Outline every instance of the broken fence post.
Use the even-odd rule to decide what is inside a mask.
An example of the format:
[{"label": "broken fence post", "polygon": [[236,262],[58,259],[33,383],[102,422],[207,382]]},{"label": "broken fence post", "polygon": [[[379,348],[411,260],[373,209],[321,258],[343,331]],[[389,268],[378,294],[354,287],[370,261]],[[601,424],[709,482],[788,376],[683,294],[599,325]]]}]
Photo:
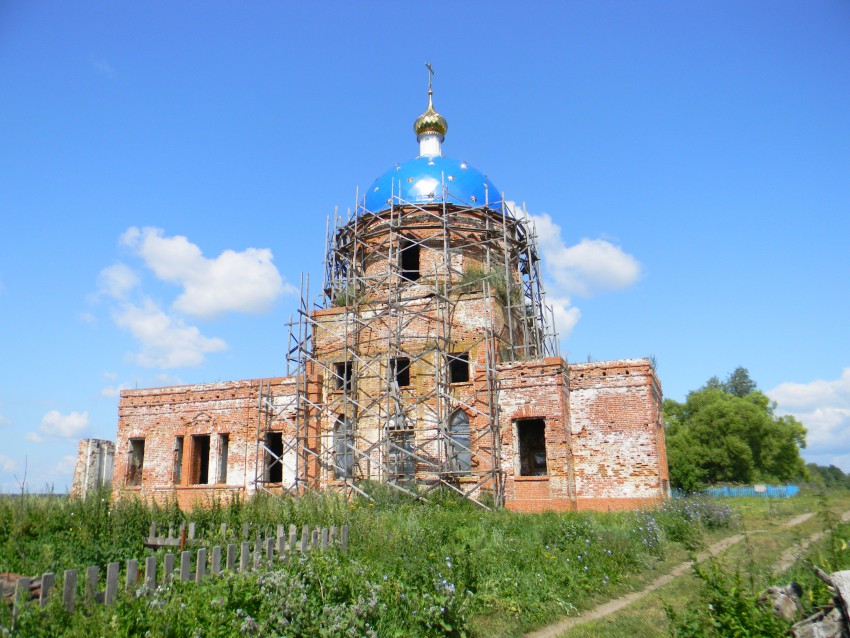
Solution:
[{"label": "broken fence post", "polygon": [[261,563],[262,557],[262,541],[258,539],[254,541],[253,565],[255,569],[259,568]]},{"label": "broken fence post", "polygon": [[195,579],[197,583],[202,583],[206,572],[207,552],[207,548],[199,548],[196,557],[196,577]]},{"label": "broken fence post", "polygon": [[217,545],[213,547],[211,562],[211,570],[212,574],[217,576],[221,574],[221,556],[222,552],[221,550],[221,546]]},{"label": "broken fence post", "polygon": [[302,528],[301,540],[301,544],[300,549],[301,553],[306,553],[308,547],[310,530],[308,525],[304,525]]},{"label": "broken fence post", "polygon": [[175,557],[173,553],[167,553],[164,557],[164,582],[168,582],[173,576],[175,560]]},{"label": "broken fence post", "polygon": [[288,551],[293,552],[295,551],[297,540],[297,526],[294,524],[290,524],[289,529],[289,538]]},{"label": "broken fence post", "polygon": [[157,586],[156,571],[157,573],[157,560],[155,556],[148,556],[145,561],[145,584],[146,588],[149,593],[153,592]]},{"label": "broken fence post", "polygon": [[328,528],[322,528],[321,533],[321,547],[324,552],[328,549],[329,539],[329,532]]},{"label": "broken fence post", "polygon": [[13,617],[17,618],[23,608],[29,600],[30,596],[30,578],[25,577],[21,577],[17,579],[15,588],[13,608]]},{"label": "broken fence post", "polygon": [[180,581],[185,581],[190,580],[191,572],[190,574],[191,564],[191,553],[188,551],[181,552],[180,577]]},{"label": "broken fence post", "polygon": [[194,522],[190,522],[188,528],[188,538],[192,540],[196,539],[195,538],[196,529],[196,525]]},{"label": "broken fence post", "polygon": [[107,568],[106,585],[104,596],[104,605],[113,605],[116,599],[118,590],[119,574],[120,562],[113,562],[108,564]]},{"label": "broken fence post", "polygon": [[250,546],[250,542],[244,542],[241,544],[240,563],[239,571],[244,572],[249,570]]},{"label": "broken fence post", "polygon": [[226,554],[226,569],[229,571],[234,571],[236,563],[236,545],[231,543],[227,545]]},{"label": "broken fence post", "polygon": [[73,613],[75,605],[75,600],[77,580],[77,575],[78,573],[76,569],[65,570],[63,584],[63,602],[68,612]]},{"label": "broken fence post", "polygon": [[85,596],[90,598],[97,599],[98,587],[98,580],[99,570],[98,566],[90,566],[86,568]]},{"label": "broken fence post", "polygon": [[42,575],[42,585],[40,595],[40,605],[42,606],[46,605],[50,593],[53,588],[55,580],[55,576],[53,572],[49,572]]},{"label": "broken fence post", "polygon": [[125,587],[128,591],[135,587],[138,579],[138,560],[132,559],[127,561]]}]

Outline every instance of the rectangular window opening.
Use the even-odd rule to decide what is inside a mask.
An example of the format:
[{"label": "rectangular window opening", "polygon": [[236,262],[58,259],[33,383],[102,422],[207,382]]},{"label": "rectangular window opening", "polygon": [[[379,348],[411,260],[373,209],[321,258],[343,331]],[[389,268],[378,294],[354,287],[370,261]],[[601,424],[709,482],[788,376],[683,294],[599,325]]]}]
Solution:
[{"label": "rectangular window opening", "polygon": [[265,434],[266,460],[266,481],[273,483],[281,483],[283,479],[283,468],[281,459],[283,454],[283,448],[282,433],[278,432],[269,432]]},{"label": "rectangular window opening", "polygon": [[420,277],[420,247],[417,243],[405,238],[400,239],[399,262],[402,277],[411,281],[417,281]]},{"label": "rectangular window opening", "polygon": [[547,476],[547,464],[545,434],[545,423],[543,419],[529,419],[516,422],[519,449],[520,471],[520,476]]},{"label": "rectangular window opening", "polygon": [[352,383],[353,364],[349,361],[334,363],[334,389],[338,391],[350,392]]},{"label": "rectangular window opening", "polygon": [[192,484],[209,484],[209,479],[210,435],[196,435],[192,437]]},{"label": "rectangular window opening", "polygon": [[144,463],[145,439],[130,439],[130,446],[128,464],[127,485],[134,486],[140,486],[142,482],[142,475]]},{"label": "rectangular window opening", "polygon": [[184,436],[179,436],[175,438],[174,453],[173,483],[177,485],[181,484],[182,480],[183,451],[184,449]]},{"label": "rectangular window opening", "polygon": [[401,357],[391,359],[391,369],[396,383],[398,387],[406,387],[410,385],[410,361],[408,358]]},{"label": "rectangular window opening", "polygon": [[469,352],[451,354],[447,356],[448,366],[448,371],[449,383],[463,383],[469,381]]},{"label": "rectangular window opening", "polygon": [[229,452],[229,434],[220,434],[220,450],[219,459],[218,478],[217,482],[220,484],[226,484],[227,482],[228,458]]}]

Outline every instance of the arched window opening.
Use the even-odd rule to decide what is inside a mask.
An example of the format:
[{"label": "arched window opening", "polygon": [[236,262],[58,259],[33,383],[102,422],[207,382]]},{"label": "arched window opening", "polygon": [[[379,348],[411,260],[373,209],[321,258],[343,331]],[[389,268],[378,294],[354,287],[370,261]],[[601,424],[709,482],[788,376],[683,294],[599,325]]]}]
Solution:
[{"label": "arched window opening", "polygon": [[402,414],[398,413],[390,418],[388,425],[388,438],[389,442],[388,457],[388,478],[390,482],[401,484],[411,484],[415,479],[415,460],[414,456],[415,440],[415,433],[411,422]]},{"label": "arched window opening", "polygon": [[451,415],[448,422],[449,450],[449,466],[452,471],[460,473],[467,473],[471,471],[472,467],[469,419],[468,415],[462,409],[457,409]]},{"label": "arched window opening", "polygon": [[334,477],[338,479],[349,478],[353,476],[354,460],[354,434],[351,419],[341,416],[337,418],[334,428],[333,437]]}]

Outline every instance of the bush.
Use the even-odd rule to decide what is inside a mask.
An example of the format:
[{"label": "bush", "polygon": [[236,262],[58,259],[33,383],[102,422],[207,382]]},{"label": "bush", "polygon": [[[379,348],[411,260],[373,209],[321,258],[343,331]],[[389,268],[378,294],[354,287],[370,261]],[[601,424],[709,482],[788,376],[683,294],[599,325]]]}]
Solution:
[{"label": "bush", "polygon": [[680,613],[667,606],[665,610],[670,621],[672,634],[678,638],[694,638],[740,636],[778,638],[786,636],[791,624],[775,616],[772,607],[758,604],[758,592],[745,585],[739,570],[732,572],[724,568],[716,560],[710,560],[705,568],[695,563],[694,570],[701,583],[699,602]]}]

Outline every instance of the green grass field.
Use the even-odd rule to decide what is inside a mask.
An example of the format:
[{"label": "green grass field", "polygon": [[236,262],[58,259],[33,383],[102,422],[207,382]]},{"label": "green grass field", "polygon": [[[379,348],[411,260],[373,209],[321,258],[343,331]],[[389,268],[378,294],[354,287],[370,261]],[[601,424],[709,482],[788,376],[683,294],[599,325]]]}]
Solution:
[{"label": "green grass field", "polygon": [[[657,511],[523,515],[506,511],[486,512],[446,495],[438,495],[428,503],[415,503],[388,493],[376,503],[351,502],[329,495],[292,498],[264,496],[245,501],[208,503],[192,512],[200,536],[212,540],[221,523],[237,529],[248,522],[253,528],[273,530],[277,524],[350,525],[350,553],[311,554],[257,572],[232,574],[201,585],[174,583],[161,586],[153,596],[123,594],[112,608],[85,602],[69,615],[57,599],[43,610],[31,604],[12,629],[8,607],[0,610],[3,636],[216,636],[247,635],[326,636],[517,636],[642,586],[715,539],[746,529],[751,541],[732,550],[734,564],[763,565],[802,534],[824,527],[818,516],[796,530],[785,530],[780,523],[798,513],[826,508],[814,494],[780,501],[756,499],[676,499]],[[141,543],[152,520],[163,526],[178,525],[186,516],[174,506],[153,507],[136,500],[112,501],[105,495],[79,502],[58,496],[0,497],[0,570],[32,576],[135,558],[153,553]],[[699,601],[700,582],[691,575],[606,620],[577,627],[568,636],[658,636],[672,633],[663,604],[682,610]],[[850,508],[850,495],[833,496],[832,509]]]}]

